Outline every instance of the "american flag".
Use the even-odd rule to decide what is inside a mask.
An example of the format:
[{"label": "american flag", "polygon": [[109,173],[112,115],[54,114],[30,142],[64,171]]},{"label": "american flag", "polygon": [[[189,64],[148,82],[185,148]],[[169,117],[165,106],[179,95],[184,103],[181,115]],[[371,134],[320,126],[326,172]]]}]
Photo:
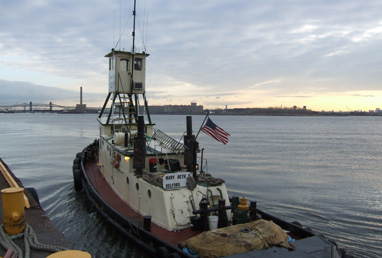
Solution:
[{"label": "american flag", "polygon": [[201,130],[202,131],[207,134],[211,136],[218,141],[224,143],[222,144],[226,144],[228,141],[228,137],[231,135],[225,131],[214,123],[212,121],[209,117],[207,121]]}]

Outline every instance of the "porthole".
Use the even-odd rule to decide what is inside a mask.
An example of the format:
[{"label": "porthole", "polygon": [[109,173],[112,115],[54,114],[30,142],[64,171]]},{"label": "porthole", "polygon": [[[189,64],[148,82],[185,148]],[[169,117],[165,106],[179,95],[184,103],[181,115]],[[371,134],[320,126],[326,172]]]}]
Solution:
[{"label": "porthole", "polygon": [[136,190],[139,191],[139,185],[140,184],[136,183]]},{"label": "porthole", "polygon": [[151,198],[151,190],[149,188],[147,192],[149,198]]}]

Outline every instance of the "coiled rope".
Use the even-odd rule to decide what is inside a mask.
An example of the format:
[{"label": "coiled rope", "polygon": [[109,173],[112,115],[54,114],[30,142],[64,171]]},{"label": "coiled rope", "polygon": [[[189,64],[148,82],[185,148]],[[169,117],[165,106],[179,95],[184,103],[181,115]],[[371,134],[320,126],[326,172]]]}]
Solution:
[{"label": "coiled rope", "polygon": [[143,172],[143,176],[142,177],[143,179],[151,184],[161,187],[163,187],[163,179],[164,173],[155,174],[146,172]]},{"label": "coiled rope", "polygon": [[11,237],[4,232],[3,226],[1,223],[0,228],[0,242],[3,248],[7,250],[11,248],[15,250],[15,251],[12,257],[25,258],[30,258],[30,249],[54,253],[56,252],[63,251],[67,250],[67,248],[60,246],[49,245],[38,242],[36,235],[32,227],[28,223],[23,234],[18,235],[18,237],[24,237],[25,253],[25,257],[23,252],[19,246],[13,242]]},{"label": "coiled rope", "polygon": [[225,182],[224,180],[220,178],[216,178],[212,176],[213,175],[203,172],[201,172],[198,176],[199,182],[205,182],[209,184],[210,185],[215,186],[220,185]]}]

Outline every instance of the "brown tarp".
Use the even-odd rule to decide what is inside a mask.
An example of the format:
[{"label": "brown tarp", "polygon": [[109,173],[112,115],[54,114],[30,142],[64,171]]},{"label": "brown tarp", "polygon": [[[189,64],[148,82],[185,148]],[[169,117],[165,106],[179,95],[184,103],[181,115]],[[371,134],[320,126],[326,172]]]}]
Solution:
[{"label": "brown tarp", "polygon": [[197,253],[201,258],[211,258],[222,257],[247,252],[253,250],[264,249],[273,246],[281,246],[289,249],[290,250],[295,250],[294,246],[288,242],[288,235],[283,230],[283,229],[271,221],[261,220],[258,220],[244,224],[240,224],[210,231],[204,232],[188,240],[184,241],[183,245]]}]

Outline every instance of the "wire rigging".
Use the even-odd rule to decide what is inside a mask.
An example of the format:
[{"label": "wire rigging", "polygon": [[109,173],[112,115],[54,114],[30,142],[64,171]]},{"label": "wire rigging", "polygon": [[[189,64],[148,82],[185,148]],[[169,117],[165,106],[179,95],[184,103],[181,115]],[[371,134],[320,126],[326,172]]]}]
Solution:
[{"label": "wire rigging", "polygon": [[[147,39],[147,35],[146,20],[148,20],[148,13],[146,16],[146,11],[144,11],[144,14],[145,20],[143,23],[143,25],[141,24],[138,16],[136,15],[138,26],[142,43],[142,47],[145,52],[147,51],[147,44],[146,46]],[[120,29],[120,34],[118,39],[116,43],[113,42],[114,48],[116,50],[119,45],[119,49],[121,49],[122,45],[121,44],[122,34],[123,36],[125,32],[127,27],[129,24],[133,15],[134,15],[132,12],[126,21],[122,30],[122,32]],[[114,28],[115,26],[115,11],[114,13]],[[115,33],[114,33],[113,38],[114,40],[115,34]],[[146,28],[146,32],[145,30]]]},{"label": "wire rigging", "polygon": [[[138,27],[139,29],[142,42],[142,44],[144,51],[146,51],[146,47],[144,38],[144,34],[143,30],[145,29],[141,29],[140,22],[139,23],[139,18],[137,19],[138,25]],[[144,25],[143,26],[144,28]]]},{"label": "wire rigging", "polygon": [[[122,36],[124,33],[128,24],[129,24],[130,20],[132,16],[132,13],[128,18],[128,20],[127,20],[121,33],[117,42],[116,43],[114,48],[116,49],[118,45],[119,44],[120,44]],[[120,46],[121,48],[121,45]]]}]

